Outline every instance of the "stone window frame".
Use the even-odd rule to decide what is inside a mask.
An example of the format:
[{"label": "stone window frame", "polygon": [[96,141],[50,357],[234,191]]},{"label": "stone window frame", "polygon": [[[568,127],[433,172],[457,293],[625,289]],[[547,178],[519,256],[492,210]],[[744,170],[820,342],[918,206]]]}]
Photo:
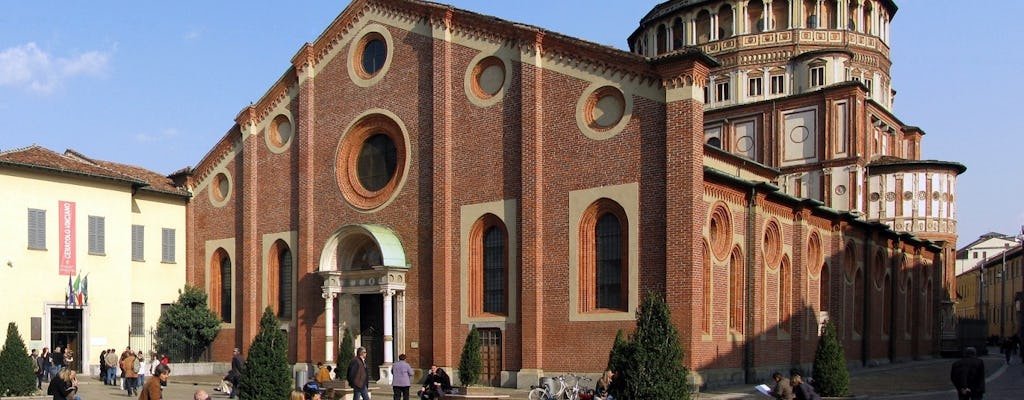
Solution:
[{"label": "stone window frame", "polygon": [[[478,218],[469,232],[469,315],[473,317],[507,317],[509,308],[509,292],[508,272],[511,266],[508,258],[509,250],[509,238],[507,225],[498,216],[492,213],[486,213]],[[504,265],[503,270],[505,279],[503,292],[504,296],[504,313],[484,312],[485,301],[484,280],[485,271],[484,258],[484,235],[492,228],[499,229],[504,236],[504,244],[503,255]]]},{"label": "stone window frame", "polygon": [[[372,86],[381,81],[387,74],[394,62],[394,52],[395,42],[388,28],[382,24],[373,23],[364,27],[357,33],[348,50],[348,58],[347,68],[350,79],[358,86],[364,88]],[[381,40],[385,47],[385,60],[380,69],[370,75],[363,68],[363,52],[366,45],[373,40]]]},{"label": "stone window frame", "polygon": [[[405,184],[409,173],[411,153],[410,142],[407,130],[401,120],[393,113],[379,109],[372,109],[355,118],[351,125],[345,129],[345,133],[339,143],[335,159],[335,178],[341,194],[346,203],[354,209],[363,212],[373,212],[383,208],[393,200]],[[378,134],[385,134],[395,146],[397,160],[394,173],[390,181],[377,191],[371,191],[363,187],[358,176],[358,167],[359,155],[365,140]]]},{"label": "stone window frame", "polygon": [[[569,321],[634,321],[639,299],[639,184],[634,182],[625,184],[578,190],[569,192]],[[626,306],[624,310],[614,310],[604,309],[592,310],[584,306],[584,297],[589,293],[585,284],[594,282],[584,277],[588,270],[585,264],[594,256],[592,239],[585,239],[587,230],[593,234],[593,227],[586,229],[588,225],[596,224],[598,212],[611,211],[594,205],[600,202],[606,206],[612,204],[621,209],[623,235],[626,276],[626,281],[622,283],[626,291]],[[585,223],[584,218],[593,220]],[[591,241],[587,247],[587,240]],[[593,298],[589,304],[593,304]]]},{"label": "stone window frame", "polygon": [[[514,223],[517,219],[518,201],[514,198],[490,202],[464,205],[460,208],[460,269],[459,274],[461,278],[460,297],[466,301],[460,301],[460,317],[463,324],[489,328],[506,329],[507,325],[516,323],[519,311],[517,307],[519,295],[520,269],[518,248],[519,244],[517,227]],[[506,233],[506,310],[506,315],[484,314],[474,314],[470,309],[470,303],[475,296],[471,289],[471,269],[474,263],[471,259],[474,226],[487,214],[493,215],[504,225]]]},{"label": "stone window frame", "polygon": [[[206,290],[209,296],[209,307],[221,321],[220,329],[230,329],[235,327],[234,317],[231,321],[224,321],[222,317],[224,315],[222,297],[222,283],[221,261],[225,257],[233,261],[235,252],[235,241],[233,237],[224,239],[207,241],[205,246],[206,250],[205,258],[206,262],[205,274]],[[238,264],[233,262],[230,265],[231,283],[238,280],[237,274]],[[238,305],[235,301],[229,303],[230,308],[228,316],[235,316]],[[230,300],[234,300],[238,289],[233,284],[230,288]]]}]

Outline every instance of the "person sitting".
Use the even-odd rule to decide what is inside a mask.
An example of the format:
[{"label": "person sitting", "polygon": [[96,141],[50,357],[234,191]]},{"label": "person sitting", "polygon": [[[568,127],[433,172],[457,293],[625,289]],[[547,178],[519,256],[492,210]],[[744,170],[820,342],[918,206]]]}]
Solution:
[{"label": "person sitting", "polygon": [[321,400],[321,397],[324,391],[315,381],[311,381],[304,384],[302,392],[305,400]]},{"label": "person sitting", "polygon": [[323,385],[323,383],[331,380],[330,373],[330,366],[324,366],[323,362],[318,362],[317,365],[318,370],[315,376],[315,381]]},{"label": "person sitting", "polygon": [[793,388],[793,393],[796,400],[820,400],[821,398],[810,383],[804,382],[802,376],[798,374],[791,375],[790,381]]},{"label": "person sitting", "polygon": [[605,370],[601,377],[595,385],[595,393],[594,391],[595,400],[615,400],[614,396],[610,394],[612,383],[614,376],[614,372],[610,370]]},{"label": "person sitting", "polygon": [[432,364],[429,372],[425,378],[423,386],[418,394],[422,400],[430,400],[442,398],[451,391],[451,383],[450,378],[444,370]]}]

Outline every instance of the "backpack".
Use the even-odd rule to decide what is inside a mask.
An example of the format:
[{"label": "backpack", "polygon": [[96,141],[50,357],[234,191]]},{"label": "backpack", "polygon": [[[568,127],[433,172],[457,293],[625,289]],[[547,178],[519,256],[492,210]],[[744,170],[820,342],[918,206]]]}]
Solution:
[{"label": "backpack", "polygon": [[140,362],[137,357],[133,359],[132,369],[134,373],[138,373],[141,367]]}]

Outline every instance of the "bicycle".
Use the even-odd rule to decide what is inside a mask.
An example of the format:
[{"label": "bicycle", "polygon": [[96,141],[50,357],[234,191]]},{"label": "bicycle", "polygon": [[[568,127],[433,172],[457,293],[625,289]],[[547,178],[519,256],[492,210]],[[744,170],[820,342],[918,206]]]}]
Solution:
[{"label": "bicycle", "polygon": [[[567,375],[574,380],[572,386],[567,383],[566,375],[561,375],[554,378],[542,378],[541,385],[537,386],[531,385],[531,390],[528,395],[528,400],[581,400],[581,395],[589,391],[580,388],[580,380],[592,381],[592,378],[582,377],[571,373]],[[557,390],[553,387],[555,381],[559,382]]]},{"label": "bicycle", "polygon": [[[531,390],[528,395],[528,400],[564,400],[567,386],[564,375],[553,378],[541,378],[541,385],[531,385]],[[553,384],[557,381],[558,383],[558,388],[556,389]]]}]

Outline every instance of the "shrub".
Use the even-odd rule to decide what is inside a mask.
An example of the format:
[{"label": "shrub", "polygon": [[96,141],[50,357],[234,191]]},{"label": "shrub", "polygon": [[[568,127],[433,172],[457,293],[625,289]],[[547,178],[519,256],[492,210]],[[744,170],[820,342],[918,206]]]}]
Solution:
[{"label": "shrub", "polygon": [[671,321],[669,309],[663,298],[652,293],[647,295],[637,311],[637,327],[627,342],[618,337],[609,358],[609,367],[616,368],[620,387],[613,386],[613,390],[619,390],[621,400],[662,399],[687,399],[691,397],[688,381],[689,372],[682,364],[684,354],[678,339],[678,333]]},{"label": "shrub", "polygon": [[341,371],[346,371],[349,364],[354,357],[355,348],[354,345],[354,338],[349,329],[346,329],[339,349],[337,365],[340,371],[339,371],[335,375],[341,377],[345,375]]},{"label": "shrub", "polygon": [[267,306],[260,321],[260,328],[250,347],[247,359],[243,367],[239,384],[239,392],[241,400],[282,399],[290,398],[292,382],[291,370],[287,357],[288,344],[286,335],[279,330],[279,322],[271,308]]},{"label": "shrub", "polygon": [[32,394],[36,389],[36,381],[32,359],[29,355],[15,323],[11,322],[8,327],[5,344],[0,352],[0,396],[24,396]]},{"label": "shrub", "polygon": [[186,285],[183,290],[179,290],[179,298],[162,312],[158,320],[156,336],[157,340],[157,352],[168,355],[169,359],[179,362],[191,362],[200,361],[204,351],[209,348],[219,332],[221,320],[207,305],[207,294],[197,287]]},{"label": "shrub", "polygon": [[480,356],[481,340],[477,329],[473,326],[468,334],[462,351],[458,368],[459,380],[463,386],[469,386],[477,384],[482,374],[483,364]]},{"label": "shrub", "polygon": [[838,339],[836,329],[833,323],[829,321],[825,325],[823,334],[819,339],[813,364],[813,374],[814,386],[821,396],[829,397],[846,396],[849,384],[849,373],[847,369],[843,348]]}]

